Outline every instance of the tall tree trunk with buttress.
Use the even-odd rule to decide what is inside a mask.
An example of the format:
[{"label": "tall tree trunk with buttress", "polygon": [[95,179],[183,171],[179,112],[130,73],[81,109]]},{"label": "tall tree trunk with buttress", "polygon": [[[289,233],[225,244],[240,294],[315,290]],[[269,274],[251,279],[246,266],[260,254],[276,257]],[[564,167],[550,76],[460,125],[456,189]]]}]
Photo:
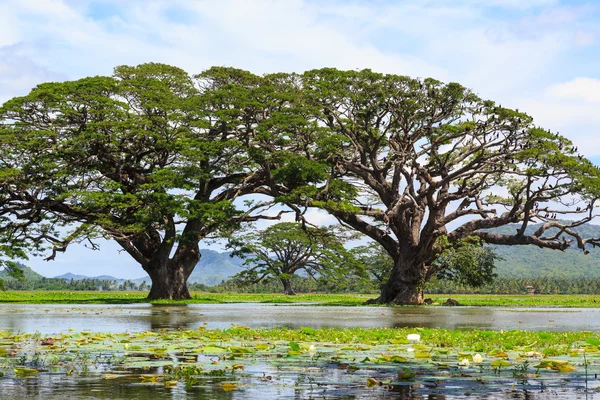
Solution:
[{"label": "tall tree trunk with buttress", "polygon": [[291,283],[291,279],[287,278],[282,278],[280,279],[283,285],[284,289],[284,294],[289,295],[294,295],[296,294],[292,287]]},{"label": "tall tree trunk with buttress", "polygon": [[148,296],[149,300],[163,299],[174,300],[181,300],[192,299],[187,286],[187,280],[191,274],[200,257],[199,252],[197,257],[190,257],[184,261],[172,260],[168,260],[161,262],[153,262],[144,267],[150,276],[152,283],[151,289]]},{"label": "tall tree trunk with buttress", "polygon": [[423,289],[424,281],[421,276],[419,266],[415,265],[408,260],[399,259],[395,264],[386,283],[382,286],[380,296],[375,302],[389,304],[416,305],[423,304]]}]

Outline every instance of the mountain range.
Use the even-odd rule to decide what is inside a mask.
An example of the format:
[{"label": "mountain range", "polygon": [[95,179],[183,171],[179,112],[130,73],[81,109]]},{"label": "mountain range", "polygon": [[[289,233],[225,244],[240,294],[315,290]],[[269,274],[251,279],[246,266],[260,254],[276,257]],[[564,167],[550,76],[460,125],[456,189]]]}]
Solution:
[{"label": "mountain range", "polygon": [[[231,257],[231,252],[223,252],[223,253],[208,249],[201,249],[202,257],[188,280],[189,283],[201,283],[210,286],[218,285],[223,281],[234,275],[242,270],[241,265],[245,261],[238,257]],[[87,279],[108,280],[115,280],[121,283],[127,280],[107,275],[103,275],[91,277],[71,273],[67,273],[54,277],[68,280],[72,279],[79,280]],[[150,284],[150,278],[148,276],[129,280],[137,284],[145,281]]]},{"label": "mountain range", "polygon": [[[579,249],[572,247],[564,251],[544,249],[529,245],[530,246],[494,246],[494,250],[500,259],[496,261],[497,272],[500,277],[546,277],[567,278],[600,277],[600,249],[590,249],[590,253],[586,255]],[[230,257],[230,252],[219,252],[208,249],[201,249],[202,257],[188,281],[202,283],[209,286],[217,285],[242,270],[243,260],[238,257]],[[56,276],[56,278],[80,280],[84,279],[115,280],[121,283],[126,280],[106,275],[92,277],[71,273]],[[585,225],[575,229],[585,237],[600,237],[600,225]],[[513,234],[517,225],[508,225],[493,230],[498,233]],[[28,268],[23,268],[28,279],[41,279],[43,276]],[[148,276],[130,280],[138,284],[144,281],[150,283]],[[531,232],[536,229],[539,225],[532,225],[528,227],[527,233]],[[0,271],[0,278],[7,274]]]}]

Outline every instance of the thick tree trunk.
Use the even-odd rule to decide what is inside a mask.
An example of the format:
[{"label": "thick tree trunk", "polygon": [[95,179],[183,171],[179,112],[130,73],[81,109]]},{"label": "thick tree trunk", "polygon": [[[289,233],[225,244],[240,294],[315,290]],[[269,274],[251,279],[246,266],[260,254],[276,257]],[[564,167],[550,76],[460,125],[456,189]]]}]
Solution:
[{"label": "thick tree trunk", "polygon": [[281,279],[284,289],[284,294],[289,295],[294,295],[296,294],[292,288],[290,279]]},{"label": "thick tree trunk", "polygon": [[423,271],[421,266],[407,260],[399,260],[395,265],[391,272],[389,280],[382,286],[380,297],[372,302],[378,303],[387,304],[418,305],[423,304],[423,281],[422,276]]},{"label": "thick tree trunk", "polygon": [[148,296],[149,300],[165,299],[172,300],[179,300],[192,299],[187,286],[187,281],[197,261],[192,266],[181,263],[176,263],[170,259],[162,263],[153,263],[152,267],[146,270],[150,276],[152,282],[152,286]]}]

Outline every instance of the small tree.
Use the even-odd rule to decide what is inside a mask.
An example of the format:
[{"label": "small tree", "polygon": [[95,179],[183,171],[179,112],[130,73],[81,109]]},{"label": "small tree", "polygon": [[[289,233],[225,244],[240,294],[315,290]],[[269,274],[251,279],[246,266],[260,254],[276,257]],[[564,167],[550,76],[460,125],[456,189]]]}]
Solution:
[{"label": "small tree", "polygon": [[495,262],[499,258],[489,246],[484,246],[478,237],[468,237],[451,245],[447,241],[447,247],[441,254],[437,260],[432,263],[431,273],[439,279],[455,281],[460,284],[475,287],[479,287],[492,283],[497,276]]},{"label": "small tree", "polygon": [[379,286],[383,285],[393,267],[394,263],[393,259],[389,255],[382,246],[375,242],[372,242],[367,245],[354,247],[351,251],[356,259],[361,264],[363,269],[370,278],[375,280]]},{"label": "small tree", "polygon": [[235,249],[231,254],[246,258],[244,265],[246,269],[235,276],[240,283],[257,283],[268,277],[279,279],[283,286],[284,293],[290,295],[295,294],[291,284],[292,276],[300,271],[304,272],[314,279],[339,280],[344,278],[345,274],[356,266],[350,253],[344,247],[344,235],[338,235],[326,228],[303,227],[298,223],[285,222],[273,225],[264,230],[239,236],[229,244]]}]

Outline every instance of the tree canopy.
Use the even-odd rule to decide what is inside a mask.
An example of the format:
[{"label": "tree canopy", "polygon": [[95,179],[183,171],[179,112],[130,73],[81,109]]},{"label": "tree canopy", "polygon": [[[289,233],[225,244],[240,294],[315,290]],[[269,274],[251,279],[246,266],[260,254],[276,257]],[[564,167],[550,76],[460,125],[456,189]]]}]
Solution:
[{"label": "tree canopy", "polygon": [[[294,211],[299,222],[306,226],[305,211],[313,206],[326,210],[344,225],[364,234],[381,245],[395,262],[378,301],[401,303],[421,303],[423,284],[445,268],[435,260],[471,238],[494,245],[532,245],[564,251],[573,241],[584,252],[600,242],[573,229],[594,219],[594,206],[600,192],[598,168],[578,153],[571,140],[535,125],[527,114],[484,100],[462,85],[369,71],[343,71],[327,68],[296,74],[279,73],[259,76],[234,68],[212,68],[194,77],[175,67],[159,64],[117,67],[113,76],[39,85],[28,95],[10,100],[0,107],[0,232],[9,252],[50,250],[49,260],[73,242],[88,241],[93,248],[95,237],[112,238],[148,272],[153,282],[150,298],[188,298],[185,281],[200,257],[198,242],[204,238],[228,235],[245,221],[278,217],[263,212],[276,202]],[[241,205],[237,199],[256,193],[270,197]],[[514,232],[498,233],[488,229],[518,223]],[[533,223],[539,224],[534,233],[526,228]]]},{"label": "tree canopy", "polygon": [[[441,270],[435,262],[444,251],[469,237],[476,237],[486,243],[501,245],[528,245],[565,250],[573,240],[582,251],[598,244],[597,238],[584,238],[573,229],[594,219],[594,205],[600,190],[598,168],[578,153],[572,142],[556,133],[536,126],[527,114],[481,99],[469,90],[456,83],[445,84],[433,79],[418,80],[403,76],[381,74],[370,71],[340,71],[333,69],[307,71],[301,76],[302,100],[309,120],[318,126],[319,140],[306,151],[306,158],[328,165],[328,176],[325,183],[289,193],[295,203],[324,208],[342,223],[363,233],[379,243],[394,260],[395,264],[382,291],[380,302],[417,303],[422,302],[422,285]],[[507,234],[493,233],[489,229],[512,223],[519,224],[514,232]],[[541,223],[535,232],[527,233],[527,225],[534,222]],[[571,222],[562,221],[561,216],[568,216]]]},{"label": "tree canopy", "polygon": [[9,100],[0,109],[0,216],[2,220],[2,236],[9,250],[26,242],[37,251],[50,250],[48,259],[52,259],[72,243],[85,241],[95,249],[94,238],[103,237],[113,239],[142,266],[152,279],[151,298],[189,298],[185,282],[200,257],[198,242],[212,235],[226,234],[243,222],[267,217],[256,213],[268,204],[253,203],[242,209],[234,204],[235,200],[247,194],[268,192],[265,169],[255,142],[260,134],[259,125],[268,123],[274,105],[269,103],[269,89],[257,84],[258,78],[241,70],[214,68],[194,77],[177,68],[159,64],[144,64],[136,67],[118,66],[113,77],[93,77],[70,82],[40,84],[29,95]]}]

